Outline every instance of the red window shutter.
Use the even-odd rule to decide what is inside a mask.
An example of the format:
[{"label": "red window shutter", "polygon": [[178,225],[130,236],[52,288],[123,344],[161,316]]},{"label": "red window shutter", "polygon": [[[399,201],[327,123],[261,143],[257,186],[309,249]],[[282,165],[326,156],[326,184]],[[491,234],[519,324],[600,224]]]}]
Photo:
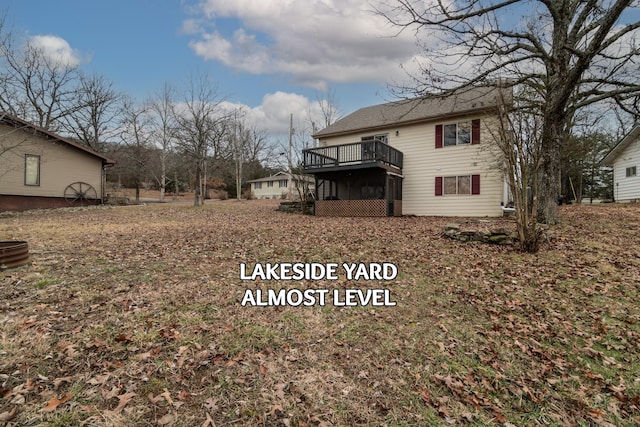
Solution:
[{"label": "red window shutter", "polygon": [[435,196],[442,196],[443,192],[442,185],[443,187],[443,178],[441,177],[435,177]]},{"label": "red window shutter", "polygon": [[442,148],[443,146],[443,125],[440,124],[435,126],[435,148]]},{"label": "red window shutter", "polygon": [[474,119],[476,120],[472,120],[472,144],[479,144],[480,142],[480,119]]},{"label": "red window shutter", "polygon": [[478,174],[476,175],[472,175],[472,195],[479,195],[480,193],[480,175]]}]

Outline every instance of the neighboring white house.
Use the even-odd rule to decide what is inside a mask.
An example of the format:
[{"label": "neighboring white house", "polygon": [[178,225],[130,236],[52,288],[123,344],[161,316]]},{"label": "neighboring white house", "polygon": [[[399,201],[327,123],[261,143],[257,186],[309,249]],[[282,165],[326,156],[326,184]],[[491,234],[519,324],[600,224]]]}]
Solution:
[{"label": "neighboring white house", "polygon": [[247,181],[251,186],[251,190],[254,198],[261,199],[294,199],[299,197],[298,187],[304,191],[303,187],[309,188],[313,189],[313,178],[309,176],[299,175],[292,175],[286,172],[278,172],[275,175],[263,178]]},{"label": "neighboring white house", "polygon": [[613,167],[613,193],[615,201],[624,202],[640,200],[640,177],[639,172],[640,162],[640,125],[636,125],[633,130],[613,147],[601,161],[601,164]]},{"label": "neighboring white house", "polygon": [[499,216],[503,213],[501,205],[508,202],[505,181],[490,128],[495,121],[498,103],[511,98],[508,92],[500,96],[496,88],[483,87],[471,89],[445,98],[421,98],[384,104],[360,109],[313,135],[319,142],[319,148],[303,150],[304,171],[316,177],[316,215],[341,216],[428,215],[443,216]]},{"label": "neighboring white house", "polygon": [[104,196],[104,169],[116,163],[106,157],[61,136],[41,128],[9,114],[0,112],[0,211],[59,207],[102,203]]}]

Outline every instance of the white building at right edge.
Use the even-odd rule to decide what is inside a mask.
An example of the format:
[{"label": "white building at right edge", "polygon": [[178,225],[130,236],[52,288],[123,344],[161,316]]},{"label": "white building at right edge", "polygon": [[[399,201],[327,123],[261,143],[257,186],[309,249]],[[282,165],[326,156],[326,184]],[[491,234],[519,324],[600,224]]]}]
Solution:
[{"label": "white building at right edge", "polygon": [[614,200],[618,202],[640,201],[640,175],[637,173],[640,165],[640,125],[636,125],[633,130],[614,146],[601,161],[601,164],[613,167],[613,190]]}]

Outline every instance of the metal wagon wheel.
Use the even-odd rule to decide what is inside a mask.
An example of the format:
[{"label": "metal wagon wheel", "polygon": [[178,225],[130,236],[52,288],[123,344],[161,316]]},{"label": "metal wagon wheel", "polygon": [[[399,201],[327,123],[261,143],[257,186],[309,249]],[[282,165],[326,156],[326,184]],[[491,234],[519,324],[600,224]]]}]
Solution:
[{"label": "metal wagon wheel", "polygon": [[83,206],[90,204],[97,198],[97,192],[93,186],[85,182],[76,182],[71,184],[66,187],[64,193],[64,197],[68,204],[72,205],[75,204],[79,204]]}]

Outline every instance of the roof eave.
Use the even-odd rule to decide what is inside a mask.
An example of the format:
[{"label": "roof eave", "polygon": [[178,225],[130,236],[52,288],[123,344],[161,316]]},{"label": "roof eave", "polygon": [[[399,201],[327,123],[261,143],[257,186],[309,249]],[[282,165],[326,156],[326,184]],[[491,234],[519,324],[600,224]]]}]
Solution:
[{"label": "roof eave", "polygon": [[600,164],[608,166],[613,166],[613,164],[621,152],[623,152],[627,147],[629,145],[640,136],[640,125],[637,125],[619,142],[600,160]]},{"label": "roof eave", "polygon": [[467,116],[471,114],[485,113],[491,111],[497,110],[498,106],[488,106],[490,107],[475,108],[432,116],[416,119],[394,122],[377,126],[371,126],[328,133],[324,133],[320,132],[316,134],[311,134],[312,138],[317,139],[332,137],[342,136],[370,131],[393,128],[400,126],[406,126],[431,122],[445,118],[454,118],[463,116]]},{"label": "roof eave", "polygon": [[96,157],[101,159],[104,165],[115,165],[115,161],[103,155],[55,133],[39,127],[22,119],[5,112],[0,112],[1,120],[6,120],[16,125],[25,126],[23,127],[29,128],[36,132],[47,136],[57,141],[62,142]]}]

